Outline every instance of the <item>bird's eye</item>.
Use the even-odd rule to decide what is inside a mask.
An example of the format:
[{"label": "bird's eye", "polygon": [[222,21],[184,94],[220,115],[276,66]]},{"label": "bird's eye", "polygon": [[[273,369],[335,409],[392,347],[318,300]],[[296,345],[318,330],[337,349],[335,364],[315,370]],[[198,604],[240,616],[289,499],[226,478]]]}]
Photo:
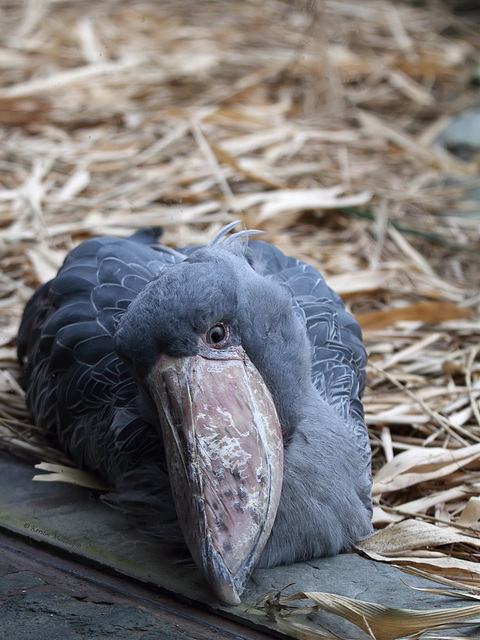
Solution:
[{"label": "bird's eye", "polygon": [[210,346],[218,348],[224,345],[228,338],[228,330],[226,326],[221,323],[217,323],[210,328],[205,335],[205,342]]}]

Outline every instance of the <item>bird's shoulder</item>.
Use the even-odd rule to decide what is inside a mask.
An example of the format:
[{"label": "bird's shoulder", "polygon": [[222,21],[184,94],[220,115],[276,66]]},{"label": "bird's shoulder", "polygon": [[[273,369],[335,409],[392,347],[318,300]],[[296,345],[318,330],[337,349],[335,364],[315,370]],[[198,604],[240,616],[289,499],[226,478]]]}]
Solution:
[{"label": "bird's shoulder", "polygon": [[265,277],[274,279],[291,291],[293,308],[305,326],[312,349],[312,381],[323,397],[347,420],[363,423],[363,409],[360,400],[366,381],[365,367],[367,358],[360,327],[352,315],[347,311],[341,297],[329,287],[324,278],[314,267],[298,259],[286,255],[276,247],[265,242],[251,241],[248,248],[249,259],[254,269]]},{"label": "bird's shoulder", "polygon": [[162,266],[178,260],[155,243],[146,244],[147,235],[143,233],[124,239],[109,237],[93,238],[85,241],[72,250],[67,256],[56,277],[41,287],[35,294],[25,311],[24,323],[30,318],[43,312],[42,320],[36,323],[44,326],[44,332],[54,335],[64,327],[95,320],[112,336],[114,329],[114,320],[116,312],[123,312],[131,302],[159,272]]},{"label": "bird's shoulder", "polygon": [[135,402],[136,390],[126,365],[118,360],[113,348],[113,340],[117,319],[130,303],[167,262],[173,260],[172,256],[156,249],[154,234],[145,232],[126,239],[103,237],[86,240],[69,253],[55,278],[40,286],[26,305],[18,333],[18,355],[20,362],[27,360],[24,378],[29,406],[39,425],[49,430],[55,430],[55,424],[61,421],[62,427],[60,437],[67,438],[69,426],[98,415],[99,410],[112,404],[128,407]]},{"label": "bird's shoulder", "polygon": [[[68,254],[56,277],[40,286],[26,305],[18,333],[18,356],[20,361],[28,360],[26,378],[39,375],[40,370],[44,376],[60,371],[66,371],[76,363],[88,367],[113,353],[112,337],[115,331],[117,318],[164,265],[173,259],[171,255],[166,254],[145,243],[147,236],[143,234],[126,239],[103,237],[86,240]],[[42,362],[48,363],[48,372],[46,366]]]}]

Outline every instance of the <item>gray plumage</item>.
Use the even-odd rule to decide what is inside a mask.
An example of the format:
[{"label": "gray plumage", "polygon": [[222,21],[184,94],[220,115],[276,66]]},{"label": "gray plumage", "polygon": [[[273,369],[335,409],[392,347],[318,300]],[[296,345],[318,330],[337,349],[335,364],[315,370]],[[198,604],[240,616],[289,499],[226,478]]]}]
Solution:
[{"label": "gray plumage", "polygon": [[170,250],[155,243],[156,230],[140,232],[128,239],[102,238],[88,240],[70,253],[56,278],[41,287],[27,305],[19,334],[19,359],[27,359],[25,382],[28,406],[37,425],[50,431],[79,466],[101,474],[113,489],[103,499],[134,517],[138,526],[170,542],[181,540],[171,494],[158,418],[144,381],[159,353],[180,356],[195,354],[199,335],[219,320],[230,326],[230,343],[242,346],[262,376],[273,397],[282,428],[285,448],[283,490],[274,526],[258,566],[271,566],[340,552],[371,533],[371,493],[370,450],[360,397],[364,389],[366,356],[358,324],[345,309],[343,303],[314,268],[284,254],[270,244],[249,240],[250,231],[225,238],[232,224],[207,247]]}]

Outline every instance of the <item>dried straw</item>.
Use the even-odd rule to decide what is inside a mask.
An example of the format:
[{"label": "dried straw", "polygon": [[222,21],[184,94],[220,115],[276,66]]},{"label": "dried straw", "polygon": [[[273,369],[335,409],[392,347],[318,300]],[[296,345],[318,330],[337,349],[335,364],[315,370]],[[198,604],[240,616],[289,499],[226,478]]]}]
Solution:
[{"label": "dried straw", "polygon": [[[288,3],[280,0],[229,2],[152,2],[38,0],[2,3],[0,43],[0,263],[0,438],[3,447],[31,454],[38,460],[67,463],[63,455],[50,447],[26,414],[15,355],[15,337],[23,305],[35,288],[54,274],[68,250],[92,234],[126,235],[146,225],[163,225],[166,244],[204,243],[222,226],[240,215],[248,227],[264,229],[266,240],[319,268],[362,323],[370,356],[368,387],[364,399],[372,443],[375,480],[375,525],[379,528],[411,521],[459,531],[464,536],[441,549],[442,559],[458,563],[447,568],[436,555],[421,563],[411,545],[393,561],[480,588],[480,572],[464,569],[479,562],[480,416],[479,306],[480,214],[468,191],[478,186],[478,158],[461,159],[434,143],[449,118],[473,106],[477,89],[472,82],[479,47],[477,31],[466,14],[454,15],[446,2],[435,6],[368,0],[359,4],[346,0]],[[423,558],[435,545],[434,535],[422,548]]]}]

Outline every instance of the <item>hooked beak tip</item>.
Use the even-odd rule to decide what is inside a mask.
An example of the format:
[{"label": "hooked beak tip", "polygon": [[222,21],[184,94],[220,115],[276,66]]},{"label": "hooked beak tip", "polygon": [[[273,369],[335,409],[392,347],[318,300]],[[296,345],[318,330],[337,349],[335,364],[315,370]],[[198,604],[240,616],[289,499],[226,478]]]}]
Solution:
[{"label": "hooked beak tip", "polygon": [[219,567],[214,577],[210,576],[209,584],[212,590],[221,601],[229,605],[235,606],[241,604],[241,599],[233,580],[228,571],[222,571],[223,567]]}]

